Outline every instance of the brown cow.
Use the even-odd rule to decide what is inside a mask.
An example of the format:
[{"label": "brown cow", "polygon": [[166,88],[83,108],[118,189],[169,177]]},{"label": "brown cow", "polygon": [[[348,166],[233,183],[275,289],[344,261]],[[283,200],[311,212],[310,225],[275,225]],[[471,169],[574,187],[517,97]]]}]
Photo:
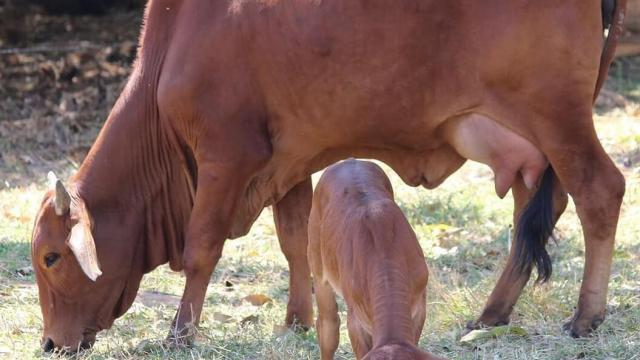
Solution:
[{"label": "brown cow", "polygon": [[343,296],[348,308],[348,328],[352,346],[358,359],[435,359],[432,355],[421,351],[417,346],[426,316],[426,287],[428,279],[428,271],[422,251],[415,235],[399,207],[394,202],[391,184],[382,169],[374,163],[354,160],[348,160],[327,168],[319,181],[314,194],[309,222],[309,237],[308,258],[314,280],[315,295],[318,308],[317,328],[322,360],[332,360],[339,341],[339,326],[340,322],[334,291]]},{"label": "brown cow", "polygon": [[585,234],[585,269],[576,315],[568,326],[574,336],[586,336],[603,320],[617,219],[626,181],[598,142],[592,119],[592,101],[605,77],[621,30],[626,0],[616,0],[612,26],[603,52],[603,24],[600,0],[449,0],[237,0],[217,1],[149,0],[137,59],[130,79],[88,155],[67,186],[71,201],[61,201],[51,192],[46,195],[35,224],[32,253],[43,313],[45,342],[48,348],[81,344],[126,311],[134,297],[142,274],[165,262],[186,273],[186,284],[171,336],[178,344],[187,340],[200,315],[208,283],[226,240],[246,233],[264,206],[276,204],[281,240],[298,275],[292,272],[292,306],[303,324],[311,318],[308,268],[304,258],[306,221],[311,197],[309,174],[347,157],[375,158],[386,162],[410,185],[434,188],[469,159],[484,162],[494,170],[499,196],[511,186],[515,200],[516,241],[507,265],[475,326],[505,324],[535,264],[544,280],[550,275],[550,261],[544,246],[571,193]]}]

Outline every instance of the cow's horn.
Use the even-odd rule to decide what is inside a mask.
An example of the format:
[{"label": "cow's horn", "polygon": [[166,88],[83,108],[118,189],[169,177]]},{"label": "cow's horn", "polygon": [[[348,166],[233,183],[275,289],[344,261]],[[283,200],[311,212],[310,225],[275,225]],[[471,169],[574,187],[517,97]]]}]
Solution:
[{"label": "cow's horn", "polygon": [[102,274],[100,269],[94,240],[92,235],[90,226],[83,221],[81,221],[72,227],[70,236],[68,241],[68,245],[76,258],[81,268],[88,278],[94,281]]},{"label": "cow's horn", "polygon": [[69,212],[71,199],[69,194],[65,188],[63,184],[56,176],[53,172],[48,172],[48,179],[55,191],[54,203],[55,209],[55,213],[59,216],[65,215]]}]

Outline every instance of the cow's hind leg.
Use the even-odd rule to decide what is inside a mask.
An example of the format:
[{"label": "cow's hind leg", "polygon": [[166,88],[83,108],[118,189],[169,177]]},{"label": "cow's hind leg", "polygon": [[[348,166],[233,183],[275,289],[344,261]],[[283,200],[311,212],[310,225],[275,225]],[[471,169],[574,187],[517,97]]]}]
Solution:
[{"label": "cow's hind leg", "polygon": [[[513,223],[515,227],[513,234],[517,234],[520,217],[524,209],[529,205],[537,207],[537,209],[529,209],[529,212],[534,211],[530,216],[549,216],[543,213],[550,210],[551,217],[537,224],[541,225],[535,230],[536,234],[526,234],[530,236],[545,236],[553,228],[565,209],[569,198],[550,167],[541,181],[540,187],[541,191],[537,193],[528,189],[520,175],[516,179],[512,187],[512,192],[514,199],[514,210]],[[509,256],[505,267],[485,306],[481,316],[475,322],[471,322],[466,326],[470,330],[488,326],[497,326],[509,323],[511,313],[523,289],[530,277],[532,269],[528,267],[520,269],[518,259],[520,254],[518,246],[511,246]],[[543,244],[546,239],[536,239]],[[530,204],[535,195],[535,204]],[[529,227],[528,231],[533,230]]]},{"label": "cow's hind leg", "polygon": [[602,147],[595,133],[590,105],[579,107],[577,101],[567,101],[563,112],[535,123],[537,137],[540,142],[540,148],[547,157],[563,186],[573,199],[582,226],[585,243],[585,264],[577,311],[571,323],[567,327],[573,337],[588,336],[604,319],[608,286],[616,231],[620,208],[625,190],[625,182],[624,178]]},{"label": "cow's hind leg", "polygon": [[557,171],[559,178],[573,198],[582,226],[585,244],[585,261],[583,277],[577,309],[572,321],[565,326],[572,336],[577,337],[587,336],[604,321],[608,286],[612,261],[615,237],[620,208],[625,190],[625,179],[603,149],[593,133],[593,137],[580,139],[573,137],[574,143],[570,144],[567,153],[560,151],[547,155]]},{"label": "cow's hind leg", "polygon": [[[616,231],[620,208],[625,190],[625,179],[604,150],[597,137],[593,122],[591,105],[592,91],[585,90],[581,92],[575,87],[576,81],[565,84],[558,84],[557,89],[573,89],[564,93],[542,92],[540,98],[524,100],[513,114],[519,115],[530,127],[538,147],[547,158],[563,187],[572,198],[583,229],[585,245],[585,264],[578,305],[574,318],[566,327],[574,337],[588,336],[604,319],[608,286]],[[530,222],[540,220],[531,217]]]},{"label": "cow's hind leg", "polygon": [[286,326],[300,326],[305,330],[311,327],[313,319],[311,282],[309,266],[307,259],[308,231],[307,229],[313,191],[310,177],[293,188],[277,203],[273,207],[277,233],[281,248],[289,264],[290,276],[289,301],[287,307]]}]

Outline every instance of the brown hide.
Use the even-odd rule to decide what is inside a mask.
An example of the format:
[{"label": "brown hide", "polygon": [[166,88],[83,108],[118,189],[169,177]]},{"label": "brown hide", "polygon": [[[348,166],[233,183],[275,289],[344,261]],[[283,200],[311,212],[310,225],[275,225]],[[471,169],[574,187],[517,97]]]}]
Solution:
[{"label": "brown hide", "polygon": [[[308,271],[302,251],[307,245],[303,231],[310,198],[310,174],[349,156],[382,159],[409,184],[434,188],[469,159],[488,164],[496,174],[496,191],[501,196],[512,187],[516,202],[515,221],[535,192],[540,175],[549,164],[553,168],[555,203],[562,204],[567,192],[572,195],[585,232],[585,270],[577,314],[570,325],[573,335],[585,336],[603,320],[613,244],[624,180],[600,145],[592,123],[591,101],[603,80],[621,29],[625,0],[617,0],[612,30],[603,54],[600,0],[535,1],[473,0],[438,1],[434,0],[240,0],[212,1],[149,0],[134,71],[85,161],[66,187],[81,206],[62,216],[55,214],[52,193],[47,193],[34,228],[32,254],[44,317],[44,334],[48,345],[75,347],[97,330],[106,328],[131,305],[142,274],[167,261],[173,270],[185,270],[186,282],[181,305],[174,321],[172,339],[190,339],[189,323],[197,325],[210,276],[221,255],[224,240],[245,234],[262,209],[290,197],[280,208],[281,220],[290,266],[298,269],[290,303],[299,301],[302,319],[310,319]],[[516,272],[517,258],[513,253],[479,321],[483,326],[508,322],[509,314],[529,276],[529,268]],[[66,243],[79,210],[92,220],[92,233],[102,274],[94,283],[86,278]],[[62,304],[76,304],[74,312]],[[289,196],[295,185],[302,189]]]},{"label": "brown hide", "polygon": [[[390,352],[388,358],[397,359],[426,359],[428,355],[415,347],[421,334],[426,312],[426,289],[428,273],[423,254],[415,235],[400,209],[394,202],[391,184],[381,168],[370,162],[348,160],[327,168],[319,181],[314,194],[309,224],[309,240],[308,257],[314,280],[318,310],[317,327],[322,359],[332,359],[338,344],[339,322],[334,291],[343,296],[347,305],[349,334],[357,358],[376,359],[383,348]],[[413,356],[401,356],[403,352]]]}]

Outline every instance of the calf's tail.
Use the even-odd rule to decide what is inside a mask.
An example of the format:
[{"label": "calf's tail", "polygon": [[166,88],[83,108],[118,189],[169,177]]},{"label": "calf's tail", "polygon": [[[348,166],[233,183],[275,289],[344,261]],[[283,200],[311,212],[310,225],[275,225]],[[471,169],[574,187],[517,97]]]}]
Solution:
[{"label": "calf's tail", "polygon": [[[537,282],[547,282],[552,274],[552,266],[550,257],[546,249],[546,245],[553,231],[555,224],[553,204],[553,190],[555,173],[550,165],[544,174],[539,188],[523,210],[517,223],[513,246],[516,262],[515,270],[522,273],[531,271],[533,266],[537,267],[538,275]],[[601,56],[600,65],[593,98],[594,103],[600,91],[606,78],[608,70],[615,55],[615,49],[619,39],[623,32],[623,25],[625,16],[627,0],[602,0],[602,10],[603,28],[608,31]]]}]

